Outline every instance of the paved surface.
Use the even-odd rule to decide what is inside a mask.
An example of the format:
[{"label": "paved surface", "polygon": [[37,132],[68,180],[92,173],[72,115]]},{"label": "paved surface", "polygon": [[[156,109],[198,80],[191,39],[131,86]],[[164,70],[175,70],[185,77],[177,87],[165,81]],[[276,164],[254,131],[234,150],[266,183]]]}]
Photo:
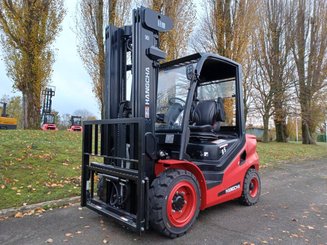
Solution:
[{"label": "paved surface", "polygon": [[235,201],[220,205],[201,212],[197,221],[189,233],[182,237],[174,240],[163,237],[152,231],[148,231],[141,237],[124,229],[110,219],[104,218],[86,208],[81,210],[76,206],[63,209],[58,209],[44,213],[40,216],[26,216],[22,218],[11,218],[0,222],[0,244],[4,245],[11,244],[47,244],[47,240],[53,244],[167,244],[297,244],[327,244],[327,159],[320,160],[302,162],[295,164],[285,164],[272,170],[266,169],[262,171],[262,182],[263,186],[261,199],[257,205],[252,207],[241,206]]}]

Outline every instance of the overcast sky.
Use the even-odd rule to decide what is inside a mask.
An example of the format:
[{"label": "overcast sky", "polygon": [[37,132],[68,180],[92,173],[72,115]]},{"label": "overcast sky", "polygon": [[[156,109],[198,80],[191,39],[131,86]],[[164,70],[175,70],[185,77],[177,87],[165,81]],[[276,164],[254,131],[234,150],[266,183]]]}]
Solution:
[{"label": "overcast sky", "polygon": [[[56,40],[55,47],[57,49],[55,57],[56,61],[53,67],[52,80],[51,85],[56,87],[56,94],[53,98],[53,109],[57,111],[61,114],[67,113],[72,114],[76,110],[81,109],[85,109],[89,111],[99,118],[100,117],[99,108],[96,100],[92,91],[91,80],[84,68],[81,60],[77,52],[76,46],[77,42],[75,34],[73,31],[75,19],[75,9],[77,0],[66,0],[65,5],[67,13],[62,25],[62,30]],[[1,55],[0,64],[0,98],[5,94],[10,96],[21,95],[19,91],[14,91],[12,87],[13,83],[11,79],[7,77],[5,65]]]}]

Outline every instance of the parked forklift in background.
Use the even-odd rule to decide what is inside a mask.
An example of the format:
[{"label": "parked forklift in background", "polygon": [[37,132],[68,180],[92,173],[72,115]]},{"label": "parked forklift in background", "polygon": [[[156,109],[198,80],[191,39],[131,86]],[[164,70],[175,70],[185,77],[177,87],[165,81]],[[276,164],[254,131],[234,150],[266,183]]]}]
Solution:
[{"label": "parked forklift in background", "polygon": [[41,117],[41,129],[46,131],[49,130],[58,130],[58,129],[55,123],[55,116],[52,112],[52,97],[56,96],[55,95],[55,87],[51,86],[47,87],[42,91],[43,101]]},{"label": "parked forklift in background", "polygon": [[[81,204],[103,215],[109,216],[130,229],[139,233],[151,228],[173,239],[184,234],[191,228],[200,211],[228,200],[239,199],[241,203],[250,206],[258,201],[261,189],[261,184],[258,172],[259,166],[255,136],[245,135],[241,66],[232,60],[210,53],[198,53],[165,63],[160,63],[166,55],[159,47],[159,33],[171,30],[173,25],[170,18],[146,8],[141,7],[133,11],[133,22],[131,26],[117,27],[110,25],[106,28],[106,55],[105,100],[105,120],[83,121],[83,149]],[[126,74],[131,72],[132,76],[131,89],[126,78]]]},{"label": "parked forklift in background", "polygon": [[75,132],[81,132],[82,130],[82,120],[81,116],[71,116],[70,122],[70,126],[68,130],[68,131]]},{"label": "parked forklift in background", "polygon": [[0,102],[1,105],[2,103],[2,111],[0,117],[0,129],[17,129],[17,120],[16,118],[12,118],[7,115],[7,103],[3,102]]}]

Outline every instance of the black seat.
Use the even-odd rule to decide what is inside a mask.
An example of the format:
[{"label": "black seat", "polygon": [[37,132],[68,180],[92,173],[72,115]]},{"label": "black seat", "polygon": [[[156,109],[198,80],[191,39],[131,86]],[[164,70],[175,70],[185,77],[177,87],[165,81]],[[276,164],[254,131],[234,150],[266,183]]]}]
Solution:
[{"label": "black seat", "polygon": [[192,119],[193,125],[190,125],[191,137],[192,135],[201,136],[207,136],[211,138],[215,136],[215,132],[219,131],[220,127],[220,123],[225,120],[225,116],[222,98],[218,98],[217,102],[214,100],[204,100],[199,102],[196,106],[192,114]]}]

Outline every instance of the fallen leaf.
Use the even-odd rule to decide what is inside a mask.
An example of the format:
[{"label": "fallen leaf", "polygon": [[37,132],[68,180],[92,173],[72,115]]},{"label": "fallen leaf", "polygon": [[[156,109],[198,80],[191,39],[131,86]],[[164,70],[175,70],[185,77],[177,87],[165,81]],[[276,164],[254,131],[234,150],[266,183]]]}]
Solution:
[{"label": "fallen leaf", "polygon": [[44,209],[39,207],[40,208],[36,208],[35,211],[37,213],[42,213],[46,211]]},{"label": "fallen leaf", "polygon": [[14,217],[17,218],[21,218],[25,215],[21,212],[17,212]]},{"label": "fallen leaf", "polygon": [[53,243],[53,239],[52,238],[48,238],[50,239],[46,240],[47,243]]},{"label": "fallen leaf", "polygon": [[5,189],[7,187],[5,185],[1,185],[1,189]]},{"label": "fallen leaf", "polygon": [[35,213],[35,211],[33,210],[31,210],[26,213],[24,213],[24,215],[28,215],[29,216]]},{"label": "fallen leaf", "polygon": [[66,233],[65,236],[68,237],[72,237],[72,233]]}]

